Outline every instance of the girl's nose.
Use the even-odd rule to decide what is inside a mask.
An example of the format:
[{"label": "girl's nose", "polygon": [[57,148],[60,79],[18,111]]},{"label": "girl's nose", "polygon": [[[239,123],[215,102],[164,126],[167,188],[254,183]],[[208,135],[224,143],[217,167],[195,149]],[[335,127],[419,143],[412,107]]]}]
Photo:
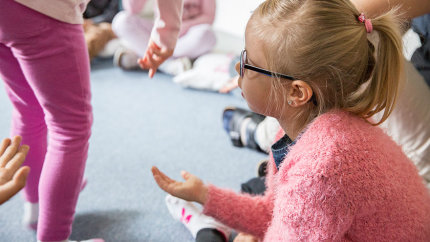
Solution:
[{"label": "girl's nose", "polygon": [[235,64],[235,68],[239,76],[238,79],[238,85],[240,89],[242,89],[241,87],[242,81],[242,77],[240,77],[240,62],[238,62]]}]

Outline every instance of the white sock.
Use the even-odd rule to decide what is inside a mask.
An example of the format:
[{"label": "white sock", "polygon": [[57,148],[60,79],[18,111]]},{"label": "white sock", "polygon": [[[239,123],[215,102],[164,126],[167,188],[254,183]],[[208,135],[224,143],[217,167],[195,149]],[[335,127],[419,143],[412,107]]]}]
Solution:
[{"label": "white sock", "polygon": [[[36,203],[24,202],[24,212],[23,217],[22,224],[26,227],[33,230],[37,230],[38,217],[39,213],[39,203]],[[81,188],[80,192],[82,192],[83,191],[87,184],[87,180],[88,179],[84,178],[81,184]]]},{"label": "white sock", "polygon": [[[56,241],[49,241],[52,242],[104,242],[104,240],[99,238],[95,238],[95,239],[86,240],[82,240],[78,241],[70,240],[66,239],[68,240]],[[38,240],[38,242],[43,242],[39,240]]]},{"label": "white sock", "polygon": [[168,209],[173,218],[182,222],[188,229],[191,233],[194,239],[199,231],[204,228],[212,228],[217,230],[224,234],[227,240],[231,231],[231,229],[211,217],[204,215],[201,210],[194,205],[194,204],[170,195],[167,195],[165,200]]},{"label": "white sock", "polygon": [[37,229],[37,225],[39,212],[39,203],[35,203],[25,202],[24,205],[24,213],[22,222],[24,226],[25,226],[31,229],[35,230]]},{"label": "white sock", "polygon": [[247,128],[248,124],[253,120],[249,117],[244,119],[243,120],[240,127],[240,135],[242,143],[245,147],[247,145],[248,137]]}]

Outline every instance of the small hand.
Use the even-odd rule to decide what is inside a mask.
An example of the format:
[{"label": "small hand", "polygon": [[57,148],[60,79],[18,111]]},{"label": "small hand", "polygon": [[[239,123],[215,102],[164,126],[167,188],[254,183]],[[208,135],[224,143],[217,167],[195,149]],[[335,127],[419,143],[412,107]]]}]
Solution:
[{"label": "small hand", "polygon": [[152,167],[151,169],[154,178],[160,188],[170,194],[176,197],[189,201],[194,201],[203,204],[206,202],[207,198],[208,189],[206,185],[204,185],[203,181],[197,177],[185,171],[182,171],[181,174],[185,181],[186,182],[182,182],[176,181],[170,178],[160,171],[156,167]]},{"label": "small hand", "polygon": [[258,239],[251,235],[244,233],[239,233],[235,238],[233,242],[258,242]]},{"label": "small hand", "polygon": [[151,40],[150,41],[146,51],[144,57],[139,59],[138,62],[141,68],[144,69],[149,69],[149,73],[148,74],[150,78],[152,78],[160,65],[167,59],[173,55],[174,50],[160,47]]},{"label": "small hand", "polygon": [[20,145],[22,138],[19,136],[15,136],[12,141],[9,139],[4,139],[0,146],[0,204],[4,203],[19,191],[25,186],[27,177],[29,173],[30,169],[28,166],[20,167],[24,161],[29,149],[28,145]]}]

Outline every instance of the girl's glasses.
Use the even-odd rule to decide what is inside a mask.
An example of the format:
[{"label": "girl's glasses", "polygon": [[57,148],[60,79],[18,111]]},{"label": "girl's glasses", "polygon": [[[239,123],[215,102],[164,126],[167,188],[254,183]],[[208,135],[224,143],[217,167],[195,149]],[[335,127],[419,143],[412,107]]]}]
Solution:
[{"label": "girl's glasses", "polygon": [[[246,49],[242,50],[240,58],[240,77],[243,78],[244,74],[244,69],[248,69],[265,75],[272,77],[278,77],[291,80],[299,80],[295,78],[294,77],[282,74],[269,71],[265,69],[250,65],[246,63],[247,58],[246,53]],[[315,95],[312,95],[311,99],[310,99],[315,106],[317,106],[317,103]]]},{"label": "girl's glasses", "polygon": [[240,77],[242,77],[243,79],[244,73],[244,69],[248,69],[265,75],[272,77],[278,77],[291,80],[297,80],[296,78],[286,75],[269,71],[265,69],[250,65],[245,62],[247,61],[246,50],[244,50],[246,49],[242,50],[240,58]]}]

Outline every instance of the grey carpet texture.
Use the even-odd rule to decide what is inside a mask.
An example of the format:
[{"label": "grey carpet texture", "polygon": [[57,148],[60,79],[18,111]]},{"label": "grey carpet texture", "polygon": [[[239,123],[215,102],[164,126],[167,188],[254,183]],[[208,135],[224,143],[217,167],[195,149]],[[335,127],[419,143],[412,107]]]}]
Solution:
[{"label": "grey carpet texture", "polygon": [[[222,111],[227,106],[247,107],[238,90],[228,95],[182,88],[171,81],[172,77],[158,72],[153,79],[149,79],[145,71],[125,72],[112,66],[110,59],[93,61],[91,76],[94,121],[85,175],[89,183],[81,193],[77,206],[71,239],[80,240],[99,237],[108,242],[115,241],[151,241],[158,242],[181,241],[193,241],[192,236],[182,224],[171,217],[164,202],[166,193],[159,189],[152,177],[150,170],[151,166],[156,165],[164,172],[176,179],[180,179],[180,170],[186,170],[200,177],[207,183],[239,191],[241,184],[256,175],[256,165],[265,155],[249,149],[233,147],[226,133],[222,127]],[[22,196],[18,195],[0,207],[0,242],[21,242],[36,241],[36,233],[22,227],[23,201]],[[0,138],[8,137],[12,107],[6,95],[5,90],[0,91]]]}]

